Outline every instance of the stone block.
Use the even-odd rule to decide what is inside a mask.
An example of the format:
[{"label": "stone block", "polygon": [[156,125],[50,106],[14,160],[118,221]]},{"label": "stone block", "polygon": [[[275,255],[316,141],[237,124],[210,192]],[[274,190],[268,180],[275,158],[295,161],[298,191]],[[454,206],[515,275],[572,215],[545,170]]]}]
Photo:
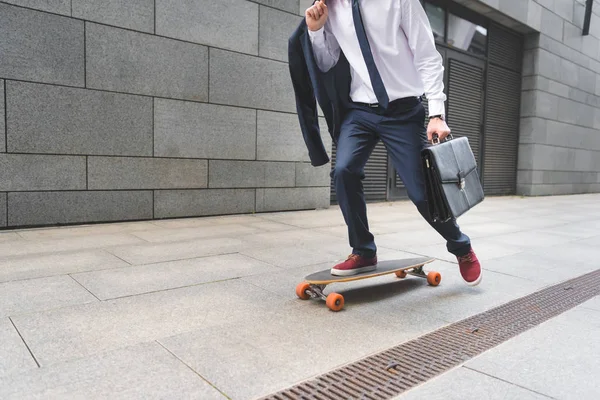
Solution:
[{"label": "stone block", "polygon": [[598,74],[586,68],[579,67],[579,79],[577,87],[580,89],[589,93],[595,93],[596,89],[596,82]]},{"label": "stone block", "polygon": [[12,4],[29,8],[48,12],[70,16],[71,14],[71,0],[2,0],[6,3]]},{"label": "stone block", "polygon": [[292,210],[300,210],[311,209],[328,208],[330,204],[330,187],[319,187],[315,188],[288,188],[266,189],[256,189],[256,212],[262,212]]},{"label": "stone block", "polygon": [[156,0],[156,34],[198,43],[214,47],[223,48],[256,55],[258,54],[258,33],[259,5],[245,0],[212,1],[208,0]]},{"label": "stone block", "polygon": [[594,123],[594,115],[595,109],[589,106],[564,98],[559,98],[558,113],[558,120],[564,122],[589,127],[593,127]]},{"label": "stone block", "polygon": [[86,65],[87,87],[114,91],[199,101],[206,101],[208,97],[208,49],[204,46],[91,23],[86,23]]},{"label": "stone block", "polygon": [[558,82],[550,80],[548,86],[548,91],[553,94],[563,97],[570,97],[570,93],[571,87],[568,86]]},{"label": "stone block", "polygon": [[331,177],[330,179],[331,164],[327,164],[322,166],[316,167],[313,166],[309,163],[296,163],[296,179],[295,186],[300,187],[326,187],[330,186]]},{"label": "stone block", "polygon": [[577,26],[581,28],[583,28],[584,23],[585,11],[585,2],[583,2],[575,1],[573,5],[574,9],[573,10],[573,23]]},{"label": "stone block", "polygon": [[146,189],[163,189],[206,188],[207,184],[208,161],[202,160],[156,158],[103,157],[88,157],[88,186],[89,190]]},{"label": "stone block", "polygon": [[[0,379],[0,396],[6,399],[41,398],[54,397],[49,392],[63,398],[93,398],[97,397],[122,398],[154,397],[159,398],[173,397],[176,392],[177,397],[212,400],[225,399],[213,386],[199,378],[197,374],[176,358],[159,344],[153,341],[152,341],[108,352],[101,352],[66,363],[60,363],[48,368],[40,368],[21,374]],[[152,393],[150,395],[140,393]]]},{"label": "stone block", "polygon": [[155,218],[170,218],[192,216],[198,216],[231,214],[250,213],[254,211],[255,207],[255,189],[208,189],[206,190],[167,190],[155,191]]},{"label": "stone block", "polygon": [[294,93],[291,81],[289,77],[289,69],[287,64],[282,62],[264,59],[217,49],[210,49],[210,102],[279,111],[296,112],[296,107]]},{"label": "stone block", "polygon": [[549,119],[556,119],[558,115],[559,109],[559,101],[563,99],[559,97],[546,92],[538,91],[535,93],[534,102],[535,116],[541,117]]},{"label": "stone block", "polygon": [[570,22],[574,22],[574,10],[573,1],[569,1],[555,0],[554,3],[553,11],[558,15],[564,19]]},{"label": "stone block", "polygon": [[0,154],[0,191],[56,190],[82,190],[86,188],[86,172],[85,157],[71,156],[38,155],[16,154]]},{"label": "stone block", "polygon": [[29,152],[42,153],[152,156],[152,98],[64,87],[16,82],[7,82],[8,138],[7,149],[11,152]]},{"label": "stone block", "polygon": [[306,9],[313,5],[313,0],[300,0],[299,3],[299,15],[304,16],[305,14]]},{"label": "stone block", "polygon": [[76,86],[84,86],[85,79],[84,74],[84,22],[65,17],[8,5],[0,2],[0,37],[4,38],[0,42],[0,76],[7,79],[15,79]]},{"label": "stone block", "polygon": [[504,0],[499,3],[499,10],[503,13],[521,22],[526,23],[528,22],[528,16],[529,8],[528,1],[518,0]]},{"label": "stone block", "polygon": [[562,58],[560,65],[560,78],[557,80],[569,86],[575,87],[579,87],[579,75],[582,68],[567,59]]},{"label": "stone block", "polygon": [[547,123],[551,122],[541,118],[534,117],[532,118],[521,118],[520,123],[520,136],[519,134],[520,143],[545,143],[546,139]]},{"label": "stone block", "polygon": [[298,13],[298,0],[249,0],[256,3],[279,9],[293,13]]},{"label": "stone block", "polygon": [[541,31],[542,15],[542,6],[534,1],[528,1],[527,25],[537,31]]},{"label": "stone block", "polygon": [[522,73],[523,77],[529,77],[537,73],[537,67],[536,62],[539,55],[539,51],[536,47],[536,49],[529,49],[525,50],[523,54]]},{"label": "stone block", "polygon": [[[563,19],[546,8],[542,8],[541,25],[541,33],[545,34],[558,41],[562,41],[563,35],[563,29],[564,21]],[[521,0],[515,0],[521,2]]]},{"label": "stone block", "polygon": [[244,188],[267,187],[293,187],[295,182],[295,168],[294,163],[286,162],[244,161],[210,160],[210,165],[209,188]]},{"label": "stone block", "polygon": [[583,37],[582,42],[582,52],[586,55],[595,59],[599,58],[600,45],[600,41],[596,38],[592,36],[588,35]]},{"label": "stone block", "polygon": [[[257,159],[261,160],[284,161],[310,161],[307,148],[302,135],[297,115],[263,111],[258,111],[257,129]],[[327,128],[327,125],[323,118],[319,118],[322,139],[326,150],[331,155],[332,140]]]},{"label": "stone block", "polygon": [[518,150],[518,170],[531,170],[534,168],[535,144],[520,144]]},{"label": "stone block", "polygon": [[154,0],[72,0],[72,13],[73,17],[102,23],[145,32],[154,33]]},{"label": "stone block", "polygon": [[6,212],[7,206],[6,208],[7,202],[7,194],[5,193],[0,193],[0,227],[3,227],[7,225],[7,217]]},{"label": "stone block", "polygon": [[563,43],[568,46],[578,51],[582,51],[583,39],[582,30],[576,26],[570,23],[565,21],[564,24]]},{"label": "stone block", "polygon": [[569,87],[568,96],[571,99],[581,103],[587,103],[589,93],[583,91],[575,88]]},{"label": "stone block", "polygon": [[0,153],[6,151],[6,143],[5,116],[5,85],[4,80],[0,80]]},{"label": "stone block", "polygon": [[547,78],[557,81],[561,81],[561,62],[562,60],[560,56],[553,53],[544,49],[532,50],[538,54],[535,60],[535,69],[536,73],[541,75]]},{"label": "stone block", "polygon": [[260,6],[260,12],[259,35],[259,55],[263,57],[275,59],[288,62],[288,39],[297,27],[302,18],[288,13],[279,11],[271,8]]},{"label": "stone block", "polygon": [[8,193],[8,226],[16,226],[94,222],[152,219],[152,191],[77,191],[75,192],[40,192]]},{"label": "stone block", "polygon": [[179,157],[233,159],[244,159],[253,160],[256,156],[256,111],[240,108],[160,99],[155,99],[155,136],[154,140],[155,156],[164,157]]}]

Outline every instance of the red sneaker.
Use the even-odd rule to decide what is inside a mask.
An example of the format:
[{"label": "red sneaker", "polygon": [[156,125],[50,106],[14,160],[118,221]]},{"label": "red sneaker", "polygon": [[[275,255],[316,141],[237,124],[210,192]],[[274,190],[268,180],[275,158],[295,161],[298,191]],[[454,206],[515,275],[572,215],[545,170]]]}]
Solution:
[{"label": "red sneaker", "polygon": [[463,278],[468,285],[472,286],[476,286],[481,282],[482,276],[481,266],[479,261],[476,255],[472,249],[471,249],[469,253],[463,256],[457,257],[459,265],[460,272]]},{"label": "red sneaker", "polygon": [[347,260],[335,266],[331,270],[331,274],[338,276],[346,276],[355,275],[361,273],[368,272],[372,271],[376,269],[377,260],[376,256],[372,258],[365,258],[359,255],[352,254],[347,258]]}]

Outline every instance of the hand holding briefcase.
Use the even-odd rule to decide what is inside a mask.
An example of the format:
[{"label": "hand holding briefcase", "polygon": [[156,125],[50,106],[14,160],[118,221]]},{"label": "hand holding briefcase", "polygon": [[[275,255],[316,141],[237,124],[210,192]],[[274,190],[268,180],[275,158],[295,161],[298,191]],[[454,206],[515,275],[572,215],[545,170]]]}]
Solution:
[{"label": "hand holding briefcase", "polygon": [[432,219],[437,222],[445,222],[453,218],[457,218],[484,200],[484,195],[477,168],[476,160],[466,137],[454,138],[450,136],[450,140],[446,140],[441,143],[434,138],[434,144],[426,146],[422,151],[422,157],[429,211]]}]

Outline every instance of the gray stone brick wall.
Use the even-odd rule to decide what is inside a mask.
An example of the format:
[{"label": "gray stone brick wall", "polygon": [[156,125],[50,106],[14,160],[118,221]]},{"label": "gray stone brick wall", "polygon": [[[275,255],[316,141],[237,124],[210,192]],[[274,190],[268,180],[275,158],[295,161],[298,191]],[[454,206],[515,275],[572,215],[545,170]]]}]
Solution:
[{"label": "gray stone brick wall", "polygon": [[[329,206],[329,167],[312,168],[299,128],[287,61],[287,40],[301,18],[304,8],[298,0],[74,0],[1,0],[0,5],[0,131],[0,227],[8,227],[152,219],[315,208]],[[328,132],[324,130],[325,146],[332,147]]]},{"label": "gray stone brick wall", "polygon": [[457,1],[525,34],[525,53],[523,61],[523,84],[522,89],[520,139],[518,159],[517,192],[524,195],[545,195],[596,192],[600,191],[600,2],[595,1],[589,36],[582,36],[585,5],[585,0],[459,0]]}]

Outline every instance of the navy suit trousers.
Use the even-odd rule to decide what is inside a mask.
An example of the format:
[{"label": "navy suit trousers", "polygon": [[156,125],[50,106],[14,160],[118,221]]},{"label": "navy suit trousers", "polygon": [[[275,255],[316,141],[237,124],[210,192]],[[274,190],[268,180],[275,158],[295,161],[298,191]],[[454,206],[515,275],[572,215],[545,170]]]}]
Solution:
[{"label": "navy suit trousers", "polygon": [[376,254],[377,248],[373,236],[369,230],[362,180],[364,176],[364,167],[378,141],[382,140],[397,172],[405,185],[408,196],[425,219],[446,241],[448,251],[458,256],[468,253],[471,246],[469,237],[460,231],[455,219],[444,223],[432,222],[427,207],[427,202],[421,158],[421,151],[427,142],[426,131],[424,127],[425,115],[424,107],[419,98],[407,98],[391,103],[386,110],[376,107],[353,103],[343,121],[337,146],[336,163],[332,174],[338,202],[348,228],[349,242],[354,254],[370,257]]}]

